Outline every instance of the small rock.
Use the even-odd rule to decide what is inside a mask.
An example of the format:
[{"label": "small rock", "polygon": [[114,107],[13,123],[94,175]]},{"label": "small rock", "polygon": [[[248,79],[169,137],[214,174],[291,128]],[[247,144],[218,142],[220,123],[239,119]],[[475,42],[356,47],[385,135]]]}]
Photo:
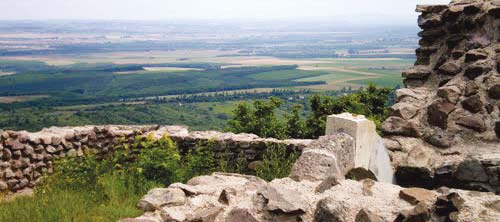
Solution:
[{"label": "small rock", "polygon": [[456,109],[455,105],[451,103],[444,101],[438,101],[440,100],[436,101],[428,107],[428,121],[431,125],[439,127],[442,129],[446,129],[448,124],[448,117],[449,113],[450,113]]},{"label": "small rock", "polygon": [[410,203],[414,205],[416,205],[419,203],[425,203],[429,204],[435,200],[436,199],[436,195],[431,191],[426,189],[420,188],[405,188],[407,189],[402,189],[399,194],[399,197]]},{"label": "small rock", "polygon": [[[295,163],[290,174],[290,178],[299,181],[303,180],[316,181],[322,180],[329,177],[337,174],[341,174],[338,163],[337,158],[334,153],[332,153],[326,150],[318,149],[308,149],[303,152],[299,158]],[[351,148],[354,149],[354,146]]]},{"label": "small rock", "polygon": [[385,222],[382,218],[378,216],[363,208],[363,209],[360,210],[356,216],[355,221],[356,222]]},{"label": "small rock", "polygon": [[467,63],[474,62],[480,60],[486,59],[488,56],[489,55],[485,52],[481,51],[470,51],[466,53],[465,62]]},{"label": "small rock", "polygon": [[8,189],[8,186],[6,182],[0,180],[0,191],[3,191]]},{"label": "small rock", "polygon": [[156,188],[149,191],[139,202],[137,206],[140,209],[144,211],[153,211],[163,206],[169,205],[170,206],[183,205],[186,200],[185,193],[181,189],[171,188]]},{"label": "small rock", "polygon": [[462,71],[462,69],[460,65],[459,65],[455,62],[446,62],[438,68],[438,73],[445,75],[454,76]]},{"label": "small rock", "polygon": [[454,177],[462,181],[469,181],[484,182],[488,182],[488,176],[485,170],[482,166],[479,160],[475,159],[468,159],[459,164],[459,165],[457,169],[454,174]]},{"label": "small rock", "polygon": [[354,168],[349,171],[344,178],[358,181],[366,180],[364,179],[370,179],[376,181],[377,181],[377,179],[374,173],[371,171],[361,167],[357,167],[359,168]]},{"label": "small rock", "polygon": [[307,208],[305,204],[307,203],[300,194],[296,191],[281,187],[276,187],[272,185],[268,185],[257,193],[261,196],[268,201],[265,207],[267,211],[274,212],[281,212],[291,214],[300,214],[304,213]]},{"label": "small rock", "polygon": [[460,50],[454,50],[452,53],[452,58],[456,60],[460,59],[464,54],[464,52]]},{"label": "small rock", "polygon": [[492,86],[488,91],[489,98],[490,96],[491,98],[499,100],[500,98],[500,84],[499,84]]},{"label": "small rock", "polygon": [[349,211],[345,205],[338,201],[335,201],[334,197],[328,197],[321,200],[317,203],[316,209],[314,215],[314,221],[317,222],[347,222],[347,216],[349,213]]},{"label": "small rock", "polygon": [[467,68],[464,75],[468,78],[468,79],[473,80],[479,76],[484,74],[492,70],[493,69],[489,66],[485,64],[481,63],[475,63]]},{"label": "small rock", "polygon": [[46,148],[47,153],[52,154],[58,151],[57,150],[55,147],[54,147],[50,145],[49,144]]},{"label": "small rock", "polygon": [[437,94],[440,97],[445,99],[449,102],[455,104],[457,103],[461,95],[461,90],[456,86],[445,86],[439,88]]},{"label": "small rock", "polygon": [[339,182],[344,179],[343,178],[339,176],[331,176],[322,181],[316,188],[315,191],[317,193],[322,193],[327,190],[341,183]]},{"label": "small rock", "polygon": [[484,132],[487,130],[486,125],[483,118],[482,118],[478,116],[461,116],[463,117],[457,118],[459,119],[455,122],[459,125],[473,130],[479,132]]},{"label": "small rock", "polygon": [[441,131],[436,131],[438,132],[435,132],[425,138],[425,141],[437,147],[443,148],[447,148],[451,147],[453,140],[452,138],[445,133]]},{"label": "small rock", "polygon": [[423,80],[428,78],[432,73],[432,70],[425,66],[419,67],[418,66],[416,67],[411,69],[405,70],[402,74],[402,75],[404,78],[413,79]]},{"label": "small rock", "polygon": [[5,144],[5,146],[10,147],[13,151],[16,150],[21,150],[25,148],[24,144],[20,142],[16,139],[11,138],[9,139],[4,142]]},{"label": "small rock", "polygon": [[227,188],[223,190],[219,196],[218,200],[220,204],[229,205],[230,201],[233,196],[236,196],[236,190],[231,188]]},{"label": "small rock", "polygon": [[418,25],[423,29],[428,29],[438,27],[442,25],[442,20],[441,15],[437,14],[429,14],[427,15],[420,15],[418,18]]},{"label": "small rock", "polygon": [[248,169],[255,171],[256,171],[258,167],[263,165],[263,161],[262,161],[256,160],[258,161],[253,161],[248,164]]},{"label": "small rock", "polygon": [[482,110],[483,104],[479,95],[475,95],[475,96],[470,97],[461,102],[463,108],[471,112],[472,113],[477,113]]},{"label": "small rock", "polygon": [[406,120],[410,119],[416,115],[419,109],[413,105],[412,104],[400,102],[401,103],[397,103],[391,107],[392,112],[391,115],[392,116],[400,117]]},{"label": "small rock", "polygon": [[200,222],[215,222],[217,217],[224,209],[221,207],[213,206],[215,207],[211,207],[200,209],[201,210],[196,210],[191,217],[187,219],[187,221]]},{"label": "small rock", "polygon": [[401,144],[398,141],[386,138],[383,138],[383,141],[384,147],[391,151],[400,151],[402,148]]},{"label": "small rock", "polygon": [[243,208],[233,208],[228,214],[224,221],[227,222],[260,222],[250,211],[249,209]]},{"label": "small rock", "polygon": [[11,168],[6,168],[4,171],[4,177],[8,179],[15,177],[15,175],[13,171],[12,172]]},{"label": "small rock", "polygon": [[422,203],[419,203],[414,209],[410,210],[405,210],[401,212],[400,213],[394,221],[395,222],[423,222],[427,221],[431,219],[431,212],[429,208],[426,204]]},{"label": "small rock", "polygon": [[464,94],[466,96],[471,96],[477,94],[477,93],[479,90],[479,86],[473,81],[467,81]]},{"label": "small rock", "polygon": [[382,123],[382,131],[389,135],[399,135],[413,137],[420,137],[421,133],[418,125],[414,122],[407,120],[405,120],[399,117],[391,116]]}]

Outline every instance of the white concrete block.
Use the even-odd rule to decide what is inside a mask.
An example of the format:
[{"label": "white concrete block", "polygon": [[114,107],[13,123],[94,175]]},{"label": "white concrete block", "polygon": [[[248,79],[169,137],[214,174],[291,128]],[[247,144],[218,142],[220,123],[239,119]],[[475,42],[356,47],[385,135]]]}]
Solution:
[{"label": "white concrete block", "polygon": [[354,138],[355,152],[354,167],[360,167],[371,170],[376,175],[378,180],[381,182],[393,183],[394,174],[393,171],[388,153],[382,142],[382,140],[376,132],[376,127],[374,123],[362,115],[356,115],[348,113],[328,116],[326,126],[326,135],[331,135],[342,132],[348,134]]},{"label": "white concrete block", "polygon": [[355,156],[355,167],[362,167],[366,169],[369,169],[370,158],[372,151],[372,147],[375,141],[376,128],[375,124],[371,121],[367,119],[362,115],[355,115],[348,113],[341,114],[328,116],[327,120],[326,129],[326,135],[332,135],[341,132],[347,133],[354,138],[356,151]]}]

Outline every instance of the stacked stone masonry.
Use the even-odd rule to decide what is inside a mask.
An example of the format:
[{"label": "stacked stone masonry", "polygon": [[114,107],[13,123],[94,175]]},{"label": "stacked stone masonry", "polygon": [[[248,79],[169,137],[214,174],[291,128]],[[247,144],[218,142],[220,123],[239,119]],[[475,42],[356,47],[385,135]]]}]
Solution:
[{"label": "stacked stone masonry", "polygon": [[[423,30],[418,34],[421,38],[420,47],[416,50],[417,60],[414,67],[402,73],[406,87],[397,91],[397,102],[392,108],[391,116],[383,124],[386,145],[392,152],[393,165],[397,168],[396,177],[401,184],[434,187],[441,185],[452,185],[466,188],[500,192],[500,34],[500,0],[456,0],[447,5],[417,6],[417,12],[421,13],[418,19],[418,24]],[[472,174],[468,171],[477,172]]]},{"label": "stacked stone masonry", "polygon": [[55,160],[65,157],[82,156],[87,150],[99,154],[105,154],[112,151],[115,146],[125,141],[132,143],[137,136],[145,136],[152,135],[157,138],[167,135],[177,143],[180,148],[186,151],[189,149],[212,140],[216,143],[221,152],[228,150],[235,155],[244,154],[248,162],[260,160],[267,146],[275,144],[283,144],[291,151],[299,151],[313,140],[287,140],[263,139],[251,134],[242,134],[224,133],[213,131],[200,132],[196,131],[190,133],[185,127],[177,126],[117,126],[111,125],[107,126],[58,127],[53,127],[34,133],[23,131],[0,131],[0,191],[6,190],[15,192],[24,188],[31,188],[41,181],[42,175],[52,172]]}]

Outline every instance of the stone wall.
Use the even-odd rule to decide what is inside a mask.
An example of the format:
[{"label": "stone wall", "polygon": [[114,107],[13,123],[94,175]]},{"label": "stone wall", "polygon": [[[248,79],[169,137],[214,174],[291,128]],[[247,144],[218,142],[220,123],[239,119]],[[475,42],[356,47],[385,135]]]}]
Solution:
[{"label": "stone wall", "polygon": [[313,140],[281,140],[260,138],[251,134],[242,134],[224,133],[213,131],[197,132],[199,131],[189,132],[187,128],[178,126],[119,126],[112,125],[106,126],[58,127],[53,127],[34,133],[23,131],[0,131],[0,191],[17,191],[24,188],[33,187],[40,182],[42,175],[53,171],[54,161],[67,156],[82,156],[86,150],[104,154],[112,151],[114,146],[119,144],[122,138],[129,142],[133,142],[136,136],[146,136],[151,134],[157,139],[166,134],[175,141],[185,151],[194,147],[198,144],[213,140],[218,144],[217,148],[222,152],[227,150],[236,155],[243,153],[249,163],[260,159],[267,146],[275,144],[285,144],[289,150],[299,151]]},{"label": "stone wall", "polygon": [[416,49],[417,60],[414,67],[402,73],[406,87],[397,91],[397,102],[392,108],[392,114],[383,124],[383,130],[386,135],[386,146],[392,151],[393,163],[398,170],[397,175],[400,183],[408,185],[419,185],[429,187],[443,185],[455,185],[482,190],[500,191],[500,71],[500,30],[500,1],[496,0],[485,1],[481,0],[456,0],[447,5],[417,6],[417,12],[422,13],[418,20],[418,25],[424,30],[420,32],[420,48]]}]

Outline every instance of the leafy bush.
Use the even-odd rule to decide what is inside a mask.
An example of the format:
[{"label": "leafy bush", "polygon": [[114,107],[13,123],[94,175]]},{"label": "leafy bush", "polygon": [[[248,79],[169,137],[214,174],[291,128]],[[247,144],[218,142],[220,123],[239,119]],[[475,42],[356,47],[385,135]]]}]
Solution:
[{"label": "leafy bush", "polygon": [[217,169],[217,166],[215,158],[215,154],[213,150],[216,144],[214,141],[210,140],[205,144],[199,144],[188,152],[184,159],[184,165],[185,167],[184,172],[184,176],[186,180],[193,177],[201,175],[209,174],[213,172]]},{"label": "leafy bush", "polygon": [[276,117],[275,112],[283,103],[280,99],[272,97],[267,101],[255,101],[253,106],[246,103],[239,104],[233,112],[234,116],[228,123],[227,130],[236,133],[252,133],[264,137],[272,137],[281,139],[288,138],[317,138],[324,135],[326,124],[326,119],[328,115],[346,112],[361,114],[374,121],[378,128],[380,128],[381,123],[388,115],[388,106],[391,90],[387,88],[378,88],[371,83],[366,89],[362,89],[352,94],[346,95],[336,98],[328,96],[313,95],[310,100],[310,110],[309,115],[304,121],[301,117],[301,113],[307,112],[304,108],[298,105],[292,107],[291,114],[285,114],[283,119]]},{"label": "leafy bush", "polygon": [[270,181],[277,178],[283,178],[288,176],[293,166],[299,155],[297,152],[290,152],[286,149],[285,145],[273,145],[275,146],[268,147],[263,155],[263,159],[262,164],[258,165],[256,169],[256,175],[261,178]]}]

